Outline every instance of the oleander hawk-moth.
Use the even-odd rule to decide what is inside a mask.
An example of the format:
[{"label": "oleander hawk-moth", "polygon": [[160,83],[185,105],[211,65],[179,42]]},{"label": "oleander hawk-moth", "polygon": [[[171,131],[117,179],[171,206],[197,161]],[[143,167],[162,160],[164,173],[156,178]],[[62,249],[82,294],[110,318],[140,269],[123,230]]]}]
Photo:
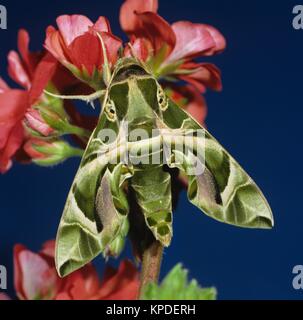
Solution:
[{"label": "oleander hawk-moth", "polygon": [[[170,244],[172,236],[172,210],[171,177],[168,168],[177,168],[188,176],[188,197],[191,202],[209,216],[219,221],[238,226],[253,228],[272,228],[273,218],[269,205],[258,187],[240,166],[218,142],[186,112],[170,100],[159,83],[143,64],[132,58],[124,58],[117,63],[105,93],[102,110],[98,124],[89,141],[77,174],[70,190],[58,231],[56,249],[56,265],[60,276],[65,276],[86,264],[102,252],[104,256],[120,254],[129,230],[129,213],[128,192],[130,188],[134,193],[147,225],[156,239],[166,246]],[[193,164],[203,166],[203,170],[193,170]],[[166,152],[169,145],[171,152]]]}]

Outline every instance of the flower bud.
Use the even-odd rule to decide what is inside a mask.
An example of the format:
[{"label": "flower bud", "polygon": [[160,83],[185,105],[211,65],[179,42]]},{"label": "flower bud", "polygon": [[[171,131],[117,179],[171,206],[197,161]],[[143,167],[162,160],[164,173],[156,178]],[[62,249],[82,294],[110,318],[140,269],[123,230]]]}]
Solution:
[{"label": "flower bud", "polygon": [[73,147],[64,141],[60,140],[46,141],[38,139],[31,139],[26,143],[24,148],[28,155],[32,158],[33,162],[39,165],[44,166],[53,166],[58,164],[62,162],[71,157],[82,156],[83,152],[82,150]]},{"label": "flower bud", "polygon": [[42,136],[47,137],[53,134],[55,130],[48,125],[43,118],[38,110],[32,109],[30,109],[25,115],[25,124],[27,128],[31,131],[34,136]]}]

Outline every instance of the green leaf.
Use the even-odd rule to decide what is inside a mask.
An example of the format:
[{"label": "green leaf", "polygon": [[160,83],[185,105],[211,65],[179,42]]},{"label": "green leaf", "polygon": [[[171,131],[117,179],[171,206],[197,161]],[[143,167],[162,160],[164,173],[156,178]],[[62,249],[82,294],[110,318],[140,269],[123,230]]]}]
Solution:
[{"label": "green leaf", "polygon": [[141,300],[215,300],[217,295],[216,288],[201,288],[195,279],[188,283],[188,271],[184,269],[181,264],[178,264],[166,277],[160,286],[154,283],[148,284],[145,289]]}]

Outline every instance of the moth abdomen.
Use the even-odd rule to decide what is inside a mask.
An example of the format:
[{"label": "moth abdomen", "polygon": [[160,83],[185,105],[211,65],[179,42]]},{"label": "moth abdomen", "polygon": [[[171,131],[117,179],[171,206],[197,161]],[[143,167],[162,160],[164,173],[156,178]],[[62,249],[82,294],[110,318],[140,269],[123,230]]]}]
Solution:
[{"label": "moth abdomen", "polygon": [[148,165],[144,169],[136,170],[131,180],[131,184],[132,188],[135,192],[137,202],[145,218],[147,225],[152,232],[156,239],[160,241],[165,246],[169,246],[172,236],[172,206],[171,183],[171,177],[169,173],[164,171],[163,165]]}]

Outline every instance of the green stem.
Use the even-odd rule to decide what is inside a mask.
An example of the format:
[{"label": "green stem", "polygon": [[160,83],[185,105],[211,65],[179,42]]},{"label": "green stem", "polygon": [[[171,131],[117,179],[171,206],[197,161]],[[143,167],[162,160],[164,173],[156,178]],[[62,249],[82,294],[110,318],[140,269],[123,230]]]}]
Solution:
[{"label": "green stem", "polygon": [[90,138],[91,134],[91,132],[87,130],[77,126],[73,125],[69,125],[67,129],[69,134],[73,134],[79,136],[81,139],[81,137],[86,138]]},{"label": "green stem", "polygon": [[164,249],[162,245],[159,241],[155,240],[154,240],[149,247],[147,247],[144,253],[143,258],[141,276],[140,289],[139,293],[139,297],[142,297],[142,295],[147,284],[152,283],[157,283],[159,279],[159,277],[161,266],[163,254],[163,249]]},{"label": "green stem", "polygon": [[70,158],[71,157],[82,157],[84,153],[84,150],[77,148],[71,148],[69,151]]}]

